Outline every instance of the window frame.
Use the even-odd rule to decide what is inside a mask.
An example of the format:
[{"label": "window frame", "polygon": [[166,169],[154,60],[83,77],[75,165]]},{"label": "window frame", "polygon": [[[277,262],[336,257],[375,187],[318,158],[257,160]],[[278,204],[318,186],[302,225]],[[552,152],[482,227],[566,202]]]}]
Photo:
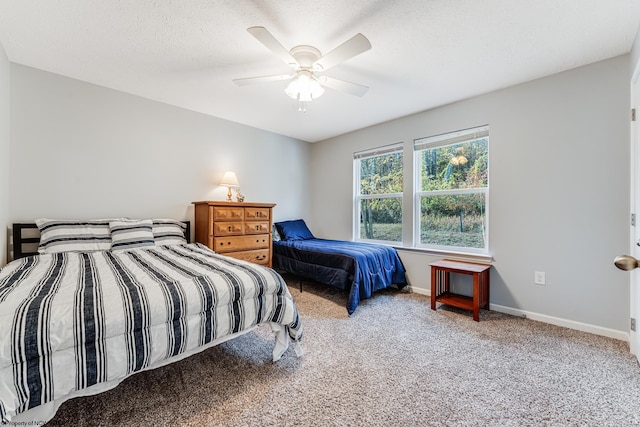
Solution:
[{"label": "window frame", "polygon": [[[438,252],[446,252],[465,253],[481,255],[490,255],[489,208],[490,171],[489,154],[490,137],[489,132],[489,125],[484,125],[457,131],[426,137],[414,139],[413,144],[413,234],[413,248]],[[464,195],[466,194],[484,194],[485,213],[484,224],[485,235],[483,248],[427,244],[421,242],[421,224],[422,220],[421,201],[423,197],[453,195]],[[422,157],[421,153],[425,150],[450,146],[464,142],[482,138],[486,136],[487,140],[487,187],[479,187],[458,189],[422,191]]]},{"label": "window frame", "polygon": [[[396,143],[365,150],[353,153],[353,195],[353,240],[357,241],[375,243],[393,246],[404,246],[403,238],[404,232],[402,231],[400,235],[401,240],[397,241],[372,239],[360,238],[361,208],[361,201],[369,199],[399,199],[401,208],[403,208],[404,199],[404,182],[406,178],[405,170],[404,142]],[[399,153],[401,154],[403,176],[403,191],[393,193],[361,194],[361,187],[360,164],[361,160],[390,154]],[[404,208],[403,210],[401,224],[402,230],[404,230]]]}]

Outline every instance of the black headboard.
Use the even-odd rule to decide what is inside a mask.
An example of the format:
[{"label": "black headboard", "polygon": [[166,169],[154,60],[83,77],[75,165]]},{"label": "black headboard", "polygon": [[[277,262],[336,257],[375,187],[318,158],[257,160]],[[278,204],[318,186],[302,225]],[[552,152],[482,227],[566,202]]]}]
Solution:
[{"label": "black headboard", "polygon": [[[38,244],[40,240],[40,237],[23,237],[23,230],[28,230],[37,229],[37,225],[34,223],[12,223],[13,243],[13,259],[17,259],[32,255],[38,254],[37,250],[33,251],[24,250],[24,246],[28,244]],[[190,221],[182,221],[186,225],[185,236],[187,242],[190,243],[191,239]]]},{"label": "black headboard", "polygon": [[37,237],[23,237],[22,231],[25,229],[38,229],[35,223],[12,223],[13,239],[13,259],[18,259],[23,257],[37,254],[37,251],[25,251],[23,246],[27,244],[38,244],[41,238]]}]

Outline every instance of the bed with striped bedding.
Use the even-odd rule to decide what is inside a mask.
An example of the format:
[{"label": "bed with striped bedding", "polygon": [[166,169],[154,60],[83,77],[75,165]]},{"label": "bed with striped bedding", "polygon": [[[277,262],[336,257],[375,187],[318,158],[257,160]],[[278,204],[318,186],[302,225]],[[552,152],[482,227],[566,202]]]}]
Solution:
[{"label": "bed with striped bedding", "polygon": [[13,261],[0,270],[0,419],[4,422],[29,420],[43,422],[52,418],[61,403],[73,397],[94,394],[107,390],[134,373],[170,363],[249,331],[259,324],[270,324],[276,336],[272,358],[277,361],[291,344],[297,356],[302,354],[300,343],[302,332],[298,311],[282,278],[271,269],[215,254],[202,244],[184,244],[138,248],[125,251],[67,252],[34,255]]}]

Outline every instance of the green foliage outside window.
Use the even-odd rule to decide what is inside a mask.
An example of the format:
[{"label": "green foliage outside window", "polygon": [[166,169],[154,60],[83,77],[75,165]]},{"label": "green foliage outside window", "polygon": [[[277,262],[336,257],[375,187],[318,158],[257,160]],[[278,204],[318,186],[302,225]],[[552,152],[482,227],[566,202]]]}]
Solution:
[{"label": "green foliage outside window", "polygon": [[403,190],[403,165],[402,152],[396,152],[379,156],[365,158],[360,160],[360,195],[376,195],[394,193],[401,193]]},{"label": "green foliage outside window", "polygon": [[[360,238],[374,240],[393,241],[397,242],[402,241],[402,196],[392,197],[360,198]],[[403,162],[401,150],[391,153],[361,159],[359,163],[360,183],[360,195],[385,195],[403,193]]]},{"label": "green foliage outside window", "polygon": [[[422,191],[446,190],[453,189],[478,188],[487,187],[488,181],[488,138],[479,139],[459,144],[423,150],[421,153],[422,159],[421,175],[422,179]],[[459,159],[457,164],[452,163],[452,159],[461,156],[465,158],[463,165]]]},{"label": "green foliage outside window", "polygon": [[461,143],[422,150],[419,154],[421,175],[420,217],[420,243],[429,245],[477,248],[486,248],[486,201],[484,189],[488,188],[488,138],[480,138]]}]

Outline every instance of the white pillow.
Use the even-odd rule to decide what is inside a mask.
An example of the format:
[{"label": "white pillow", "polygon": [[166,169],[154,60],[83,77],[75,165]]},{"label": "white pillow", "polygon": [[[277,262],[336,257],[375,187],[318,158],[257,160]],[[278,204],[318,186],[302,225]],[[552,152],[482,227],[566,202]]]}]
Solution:
[{"label": "white pillow", "polygon": [[156,246],[161,246],[187,243],[185,236],[186,226],[184,222],[171,219],[153,219],[153,238],[154,236]]},{"label": "white pillow", "polygon": [[115,251],[154,246],[155,244],[152,228],[152,220],[147,219],[145,220],[135,220],[113,221],[109,223],[111,234],[111,250]]},{"label": "white pillow", "polygon": [[44,218],[39,218],[35,222],[41,234],[38,253],[55,253],[71,251],[78,252],[84,252],[110,250],[111,245],[111,236],[109,224],[113,219],[81,220],[59,220]]}]

